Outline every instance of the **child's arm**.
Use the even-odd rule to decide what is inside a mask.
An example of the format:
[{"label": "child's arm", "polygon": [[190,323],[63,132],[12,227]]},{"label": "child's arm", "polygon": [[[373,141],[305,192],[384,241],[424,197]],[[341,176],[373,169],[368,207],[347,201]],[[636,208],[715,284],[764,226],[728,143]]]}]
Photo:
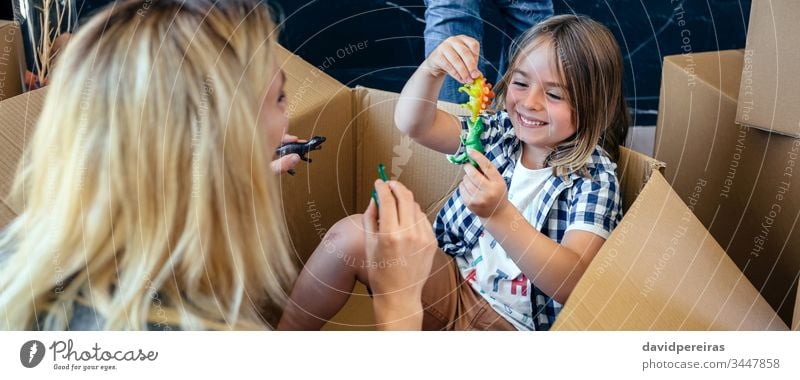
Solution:
[{"label": "child's arm", "polygon": [[395,112],[395,122],[399,130],[408,135],[417,142],[427,147],[446,154],[454,154],[460,146],[459,136],[461,132],[460,123],[456,117],[437,108],[437,100],[443,81],[448,74],[463,84],[471,82],[480,76],[477,66],[480,48],[478,41],[467,36],[453,36],[441,43],[418,68],[403,88]]},{"label": "child's arm", "polygon": [[480,166],[482,173],[470,165],[463,165],[466,173],[460,188],[464,204],[480,218],[485,229],[498,241],[509,256],[532,282],[545,293],[560,303],[564,304],[577,283],[606,239],[591,232],[580,230],[568,230],[560,245],[534,228],[507,198],[505,182],[500,174],[483,155],[470,150],[470,155]]}]

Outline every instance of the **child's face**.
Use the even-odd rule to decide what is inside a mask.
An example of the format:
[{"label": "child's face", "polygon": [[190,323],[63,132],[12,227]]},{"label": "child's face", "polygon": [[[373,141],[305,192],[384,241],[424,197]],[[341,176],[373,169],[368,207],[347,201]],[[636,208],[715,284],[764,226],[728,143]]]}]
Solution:
[{"label": "child's face", "polygon": [[261,126],[266,129],[270,147],[277,148],[280,144],[283,136],[286,132],[288,128],[288,117],[286,113],[286,97],[284,93],[285,75],[282,70],[278,67],[277,63],[273,63],[271,79],[261,110]]},{"label": "child's face", "polygon": [[547,148],[551,149],[577,132],[571,116],[571,107],[567,97],[567,91],[561,78],[554,69],[553,64],[555,57],[549,44],[543,43],[520,58],[517,66],[512,68],[512,74],[506,96],[506,107],[517,137],[524,143],[530,147],[539,149]]}]

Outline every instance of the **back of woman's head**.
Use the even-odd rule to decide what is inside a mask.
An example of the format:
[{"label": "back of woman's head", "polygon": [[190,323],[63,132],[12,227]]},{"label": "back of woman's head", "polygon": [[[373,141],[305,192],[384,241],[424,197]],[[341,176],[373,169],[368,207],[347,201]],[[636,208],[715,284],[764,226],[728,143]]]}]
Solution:
[{"label": "back of woman's head", "polygon": [[267,10],[256,0],[211,1],[207,0],[135,0],[114,4],[79,29],[58,62],[36,130],[16,179],[14,195],[24,201],[24,211],[6,230],[0,249],[11,254],[0,266],[0,314],[10,329],[36,328],[63,329],[69,323],[76,300],[96,310],[104,323],[96,327],[111,329],[143,329],[149,324],[177,326],[188,329],[265,327],[259,310],[285,301],[283,286],[291,280],[294,268],[287,252],[284,219],[280,216],[279,191],[269,168],[273,144],[259,125],[259,111],[270,80],[274,25]]},{"label": "back of woman's head", "polygon": [[[564,83],[571,108],[572,120],[577,130],[575,136],[559,145],[548,159],[547,164],[556,168],[560,174],[580,169],[588,159],[597,144],[601,144],[615,162],[619,154],[619,147],[624,141],[629,122],[629,118],[623,90],[623,70],[621,53],[613,35],[605,26],[585,16],[573,15],[558,15],[545,20],[524,33],[512,43],[509,61],[512,69],[533,50],[540,46],[547,46],[556,58],[552,64]],[[496,88],[498,108],[505,108],[506,94],[513,70],[509,69]]]}]

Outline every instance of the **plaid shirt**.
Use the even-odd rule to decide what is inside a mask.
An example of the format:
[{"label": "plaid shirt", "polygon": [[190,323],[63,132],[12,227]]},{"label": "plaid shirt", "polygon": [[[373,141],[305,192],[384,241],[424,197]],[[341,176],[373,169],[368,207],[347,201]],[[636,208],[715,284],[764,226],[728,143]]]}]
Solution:
[{"label": "plaid shirt", "polygon": [[[593,231],[606,239],[622,218],[619,184],[615,171],[616,166],[598,145],[586,164],[590,179],[574,173],[562,177],[552,176],[541,191],[546,193],[541,197],[543,201],[532,215],[531,225],[543,234],[560,243],[569,228]],[[436,217],[434,228],[440,247],[451,256],[462,256],[475,247],[483,231],[479,218],[466,208],[461,198],[460,192],[457,188]],[[484,147],[485,155],[501,174],[509,187],[518,156],[522,153],[521,142],[516,137],[507,113],[503,111],[489,116],[483,116],[486,129],[481,137]],[[531,301],[534,306],[533,326],[537,330],[549,330],[562,306],[532,284]],[[462,118],[462,136],[466,137],[467,129],[466,118]],[[462,145],[456,154],[464,152],[466,148]]]}]

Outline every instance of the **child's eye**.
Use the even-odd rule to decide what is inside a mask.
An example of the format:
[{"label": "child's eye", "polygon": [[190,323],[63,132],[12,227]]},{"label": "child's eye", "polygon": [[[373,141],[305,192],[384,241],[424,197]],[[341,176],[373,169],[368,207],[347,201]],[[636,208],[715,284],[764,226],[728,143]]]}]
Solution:
[{"label": "child's eye", "polygon": [[527,87],[527,84],[523,83],[524,82],[515,81],[513,83],[512,81],[512,85],[523,87]]},{"label": "child's eye", "polygon": [[549,97],[555,100],[563,100],[563,97],[559,95],[554,93],[549,92],[547,93],[548,97]]}]

